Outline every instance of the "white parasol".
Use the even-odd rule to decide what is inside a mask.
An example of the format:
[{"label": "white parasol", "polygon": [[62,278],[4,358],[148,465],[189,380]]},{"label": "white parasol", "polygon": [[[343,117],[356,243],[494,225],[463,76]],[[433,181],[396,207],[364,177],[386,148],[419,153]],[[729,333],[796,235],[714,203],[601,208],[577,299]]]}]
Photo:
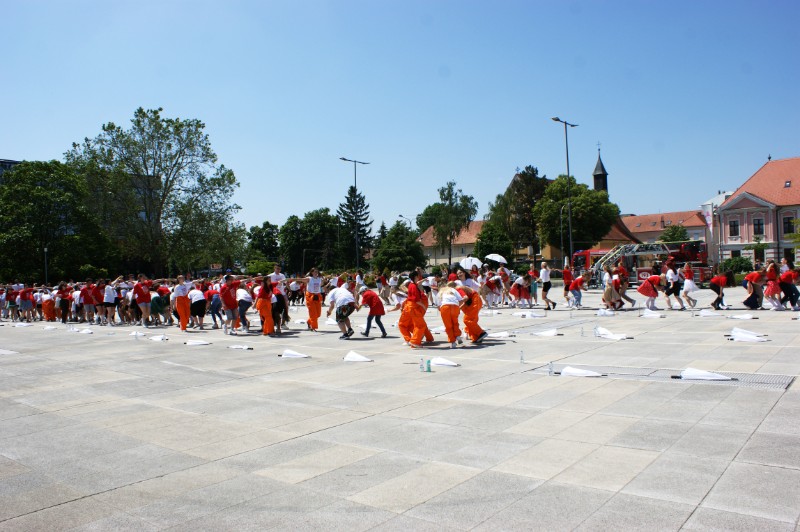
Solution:
[{"label": "white parasol", "polygon": [[467,257],[458,263],[467,271],[471,270],[473,266],[480,269],[482,265],[482,261],[475,257]]},{"label": "white parasol", "polygon": [[507,264],[507,260],[502,256],[498,254],[490,254],[485,257],[486,260],[490,260],[501,263],[506,264]]}]

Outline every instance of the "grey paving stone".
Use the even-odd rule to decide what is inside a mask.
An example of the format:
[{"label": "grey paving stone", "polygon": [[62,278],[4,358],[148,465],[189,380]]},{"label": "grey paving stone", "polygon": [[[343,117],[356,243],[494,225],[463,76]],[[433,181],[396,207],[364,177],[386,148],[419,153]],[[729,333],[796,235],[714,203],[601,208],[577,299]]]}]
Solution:
[{"label": "grey paving stone", "polygon": [[735,427],[724,428],[708,425],[695,425],[670,448],[670,452],[677,452],[703,458],[733,459],[743,447],[749,436],[749,432],[744,432]]},{"label": "grey paving stone", "polygon": [[[629,501],[640,521],[656,528],[676,529],[685,503],[703,501],[687,524],[711,528],[713,521],[755,529],[797,525],[797,446],[800,388],[784,392],[707,384],[551,377],[524,371],[553,359],[566,363],[678,369],[689,366],[720,371],[761,371],[778,368],[800,374],[800,335],[787,331],[785,317],[769,312],[751,325],[771,335],[769,347],[744,345],[723,341],[734,322],[693,318],[687,313],[669,313],[667,320],[640,320],[634,312],[600,319],[591,311],[571,313],[560,309],[539,320],[521,320],[506,313],[480,319],[492,331],[557,327],[564,337],[542,338],[518,332],[513,339],[453,352],[442,341],[424,351],[424,356],[455,357],[463,366],[422,374],[416,370],[419,355],[400,345],[399,339],[338,344],[333,326],[324,334],[293,333],[280,339],[223,337],[217,330],[206,334],[214,344],[194,349],[178,343],[141,342],[126,336],[130,328],[87,338],[62,332],[0,328],[0,343],[21,353],[0,359],[0,513],[8,521],[44,529],[72,526],[84,529],[130,529],[172,526],[173,530],[358,529],[395,530],[501,529],[570,529],[580,525],[625,529],[615,507]],[[634,342],[608,342],[578,333],[597,324],[635,336]],[[340,358],[353,346],[376,362],[364,365],[344,364]],[[286,348],[309,352],[311,360],[284,360],[275,356]],[[254,351],[228,351],[227,344],[251,342]],[[529,364],[519,365],[518,350],[525,350]],[[596,305],[600,294],[591,290],[585,297]],[[539,486],[514,501],[532,485]]]},{"label": "grey paving stone", "polygon": [[800,469],[800,436],[796,436],[763,432],[755,432],[735,460],[739,461],[797,469]]},{"label": "grey paving stone", "polygon": [[624,494],[618,494],[579,525],[575,530],[588,531],[594,530],[598,531],[617,530],[634,531],[639,530],[645,532],[656,530],[678,530],[691,514],[694,506]]},{"label": "grey paving stone", "polygon": [[408,472],[421,466],[425,462],[421,460],[390,452],[381,453],[307,480],[301,483],[302,487],[336,496],[346,497],[362,491]]},{"label": "grey paving stone", "polygon": [[748,532],[759,530],[781,532],[792,532],[796,528],[791,524],[737,513],[715,510],[708,508],[697,508],[682,529],[711,532]]},{"label": "grey paving stone", "polygon": [[373,532],[406,532],[412,530],[416,532],[451,532],[459,529],[448,526],[413,518],[404,514],[395,517],[385,522],[370,529]]},{"label": "grey paving stone", "polygon": [[498,472],[489,471],[472,478],[410,510],[403,514],[447,526],[468,530],[478,525],[533,491],[543,481]]},{"label": "grey paving stone", "polygon": [[739,463],[733,462],[700,506],[791,523],[795,523],[800,515],[798,504],[800,497],[800,471],[776,467]]},{"label": "grey paving stone", "polygon": [[612,439],[609,444],[619,446],[658,451],[664,451],[670,447],[690,430],[693,425],[688,423],[650,419],[644,419],[635,423]]},{"label": "grey paving stone", "polygon": [[596,511],[614,495],[610,492],[549,482],[540,486],[526,496],[497,513],[473,529],[477,531],[517,530],[521,531],[534,530],[552,531],[558,529],[573,529]]},{"label": "grey paving stone", "polygon": [[693,505],[699,504],[725,470],[729,462],[725,460],[707,459],[699,460],[691,459],[684,455],[672,453],[664,453],[638,475],[621,490],[623,493]]},{"label": "grey paving stone", "polygon": [[160,528],[167,528],[195,520],[199,517],[264,496],[285,486],[281,483],[253,475],[245,475],[190,491],[173,498],[164,498],[152,504],[127,511],[130,515],[156,525]]},{"label": "grey paving stone", "polygon": [[[328,530],[345,532],[370,530],[396,517],[395,513],[368,506],[357,504],[350,501],[339,501],[310,512],[294,522],[293,527],[300,530]],[[281,523],[282,527],[291,523],[286,520]]]}]

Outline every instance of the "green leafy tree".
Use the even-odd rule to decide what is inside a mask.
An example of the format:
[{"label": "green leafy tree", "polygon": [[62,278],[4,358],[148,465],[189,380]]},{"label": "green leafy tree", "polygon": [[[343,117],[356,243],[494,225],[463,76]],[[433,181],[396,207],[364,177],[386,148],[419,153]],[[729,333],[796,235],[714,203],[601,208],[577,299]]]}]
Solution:
[{"label": "green leafy tree", "polygon": [[302,250],[304,246],[300,228],[301,221],[299,217],[291,214],[280,228],[279,235],[280,265],[288,271],[296,271],[300,269],[302,264]]},{"label": "green leafy tree", "polygon": [[497,253],[510,260],[514,251],[514,245],[507,231],[501,225],[488,221],[483,224],[481,231],[478,236],[474,251],[474,255],[482,260],[487,255],[493,253]]},{"label": "green leafy tree", "polygon": [[[574,177],[569,177],[571,191],[573,242],[577,248],[590,248],[599,242],[608,232],[619,216],[619,209],[616,204],[609,202],[607,192],[590,189],[586,184],[576,184]],[[562,206],[567,205],[567,176],[561,175],[549,184],[542,199],[534,207],[534,216],[544,242],[559,247],[563,239],[565,247],[569,241],[568,224],[566,218],[568,209],[564,208],[563,234],[561,230],[560,215]]]},{"label": "green leafy tree", "polygon": [[[366,202],[364,195],[358,192],[355,187],[350,186],[344,202],[339,205],[337,213],[342,225],[341,229],[340,248],[342,255],[349,265],[351,260],[353,264],[362,262],[364,254],[372,248],[372,220],[370,219],[369,206]],[[358,249],[358,260],[356,260],[356,245]]]},{"label": "green leafy tree", "polygon": [[690,240],[687,228],[681,225],[675,224],[667,226],[660,236],[658,240],[668,243],[671,242],[681,242]]},{"label": "green leafy tree", "polygon": [[47,257],[48,281],[80,277],[82,265],[93,265],[114,269],[119,265],[108,237],[95,216],[92,209],[94,197],[81,177],[75,174],[72,168],[57,161],[43,162],[22,162],[4,174],[0,188],[0,203],[7,207],[0,210],[0,245],[6,252],[0,254],[0,277],[7,279],[19,278],[28,282],[45,282],[45,259],[44,248],[48,249]]},{"label": "green leafy tree", "polygon": [[268,259],[275,260],[279,254],[278,235],[279,237],[279,227],[266,221],[260,226],[251,226],[247,234],[248,242],[248,255],[254,257],[261,257]]},{"label": "green leafy tree", "polygon": [[427,260],[422,245],[416,238],[416,232],[412,231],[406,224],[398,221],[392,227],[375,250],[373,257],[373,265],[376,270],[381,271],[387,269],[391,271],[403,271],[410,270],[419,266],[426,266]]},{"label": "green leafy tree", "polygon": [[510,233],[515,248],[531,246],[536,250],[540,249],[539,232],[533,210],[538,201],[542,199],[549,182],[545,176],[539,176],[537,168],[529,165],[515,175],[511,183],[504,194],[508,198],[509,210],[513,229]]},{"label": "green leafy tree", "polygon": [[[195,215],[190,205],[203,195],[215,199],[214,208],[225,212],[225,217],[237,208],[228,204],[230,197],[229,190],[239,186],[231,171],[218,164],[203,122],[197,119],[163,118],[161,108],[146,110],[140,107],[135,112],[129,128],[125,129],[111,122],[103,125],[101,134],[93,139],[86,138],[81,144],[73,144],[72,150],[65,154],[67,161],[83,174],[95,196],[94,204],[109,232],[115,236],[125,257],[158,274],[162,273],[172,253],[186,251],[181,246],[169,245],[170,234],[185,224],[203,224],[206,218]],[[189,262],[192,252],[174,259]]]},{"label": "green leafy tree", "polygon": [[305,276],[311,266],[316,266],[320,269],[325,270],[337,266],[341,260],[337,255],[338,249],[337,242],[339,226],[337,217],[332,215],[327,207],[306,213],[300,223],[300,231],[303,248],[300,265],[296,271]]},{"label": "green leafy tree", "polygon": [[441,251],[448,250],[448,263],[452,263],[452,244],[461,231],[468,228],[477,213],[478,205],[472,196],[463,194],[462,189],[456,189],[456,183],[451,181],[438,190],[440,201],[426,207],[416,220],[417,226],[422,229],[432,226],[435,240]]},{"label": "green leafy tree", "polygon": [[[196,185],[179,199],[174,208],[174,215],[167,219],[164,224],[166,244],[171,273],[194,271],[208,267],[213,263],[222,263],[224,268],[230,268],[244,260],[246,253],[247,233],[245,227],[234,220],[234,215],[240,208],[231,201],[236,182],[232,172],[226,170],[211,176],[198,176]],[[217,191],[213,194],[206,194],[208,190]]]},{"label": "green leafy tree", "polygon": [[374,239],[373,245],[375,249],[379,248],[381,243],[382,239],[386,237],[388,230],[384,222],[382,221],[380,226]]}]

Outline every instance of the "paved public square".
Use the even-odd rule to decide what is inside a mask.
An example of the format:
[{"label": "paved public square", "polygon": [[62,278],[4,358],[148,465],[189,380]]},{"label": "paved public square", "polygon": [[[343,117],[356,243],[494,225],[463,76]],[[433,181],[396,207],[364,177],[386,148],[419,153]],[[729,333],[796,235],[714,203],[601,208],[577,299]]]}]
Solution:
[{"label": "paved public square", "polygon": [[[773,386],[752,375],[800,375],[800,313],[757,311],[751,320],[729,319],[744,314],[741,287],[725,290],[735,309],[704,318],[696,311],[664,311],[665,318],[648,319],[636,310],[598,318],[596,310],[569,311],[557,291],[559,308],[539,317],[513,316],[515,308],[480,317],[482,326],[495,337],[478,346],[450,349],[442,332],[435,335],[437,344],[417,352],[401,345],[394,312],[384,318],[391,338],[356,336],[344,342],[333,324],[314,334],[298,323],[281,338],[223,336],[220,331],[179,332],[176,328],[92,327],[93,335],[69,330],[59,323],[16,327],[5,320],[0,332],[0,530],[434,530],[800,530],[800,385]],[[687,367],[741,375],[733,383],[693,383],[669,378]],[[566,365],[597,368],[609,376],[588,378],[548,375],[550,361],[556,371]],[[734,326],[766,335],[767,342],[733,342],[726,337]],[[445,357],[462,365],[419,372],[419,357]],[[596,325],[633,338],[615,341],[594,336]],[[374,362],[345,362],[341,359],[352,350]],[[432,329],[442,324],[434,308],[426,316]],[[600,294],[592,290],[583,301],[596,308]],[[713,294],[703,289],[699,307],[708,307]],[[278,357],[286,348],[311,358]],[[353,322],[364,324],[367,311],[362,309]],[[183,342],[200,339],[211,343],[194,347]],[[305,318],[305,307],[297,308],[291,318]],[[558,336],[535,335],[556,328]],[[248,345],[252,350],[230,349],[231,345]],[[166,333],[167,342],[148,339]],[[135,329],[149,336],[129,336]]]}]

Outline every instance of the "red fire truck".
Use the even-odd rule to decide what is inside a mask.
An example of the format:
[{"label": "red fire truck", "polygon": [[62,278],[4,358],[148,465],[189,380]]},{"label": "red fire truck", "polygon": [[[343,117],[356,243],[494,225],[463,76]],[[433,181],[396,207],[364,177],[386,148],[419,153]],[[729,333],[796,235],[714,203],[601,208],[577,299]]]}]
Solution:
[{"label": "red fire truck", "polygon": [[631,244],[619,245],[602,257],[595,261],[592,267],[593,276],[599,276],[606,263],[614,267],[621,258],[630,273],[630,284],[636,284],[646,279],[655,272],[659,274],[665,273],[667,268],[666,263],[671,260],[680,269],[688,262],[693,268],[695,283],[701,286],[712,278],[712,269],[708,264],[706,243],[702,241],[685,241],[687,242],[663,243]]},{"label": "red fire truck", "polygon": [[579,250],[573,253],[572,261],[571,265],[573,270],[577,270],[578,274],[582,273],[584,271],[593,267],[595,263],[611,251],[607,249],[591,249],[587,250]]}]

